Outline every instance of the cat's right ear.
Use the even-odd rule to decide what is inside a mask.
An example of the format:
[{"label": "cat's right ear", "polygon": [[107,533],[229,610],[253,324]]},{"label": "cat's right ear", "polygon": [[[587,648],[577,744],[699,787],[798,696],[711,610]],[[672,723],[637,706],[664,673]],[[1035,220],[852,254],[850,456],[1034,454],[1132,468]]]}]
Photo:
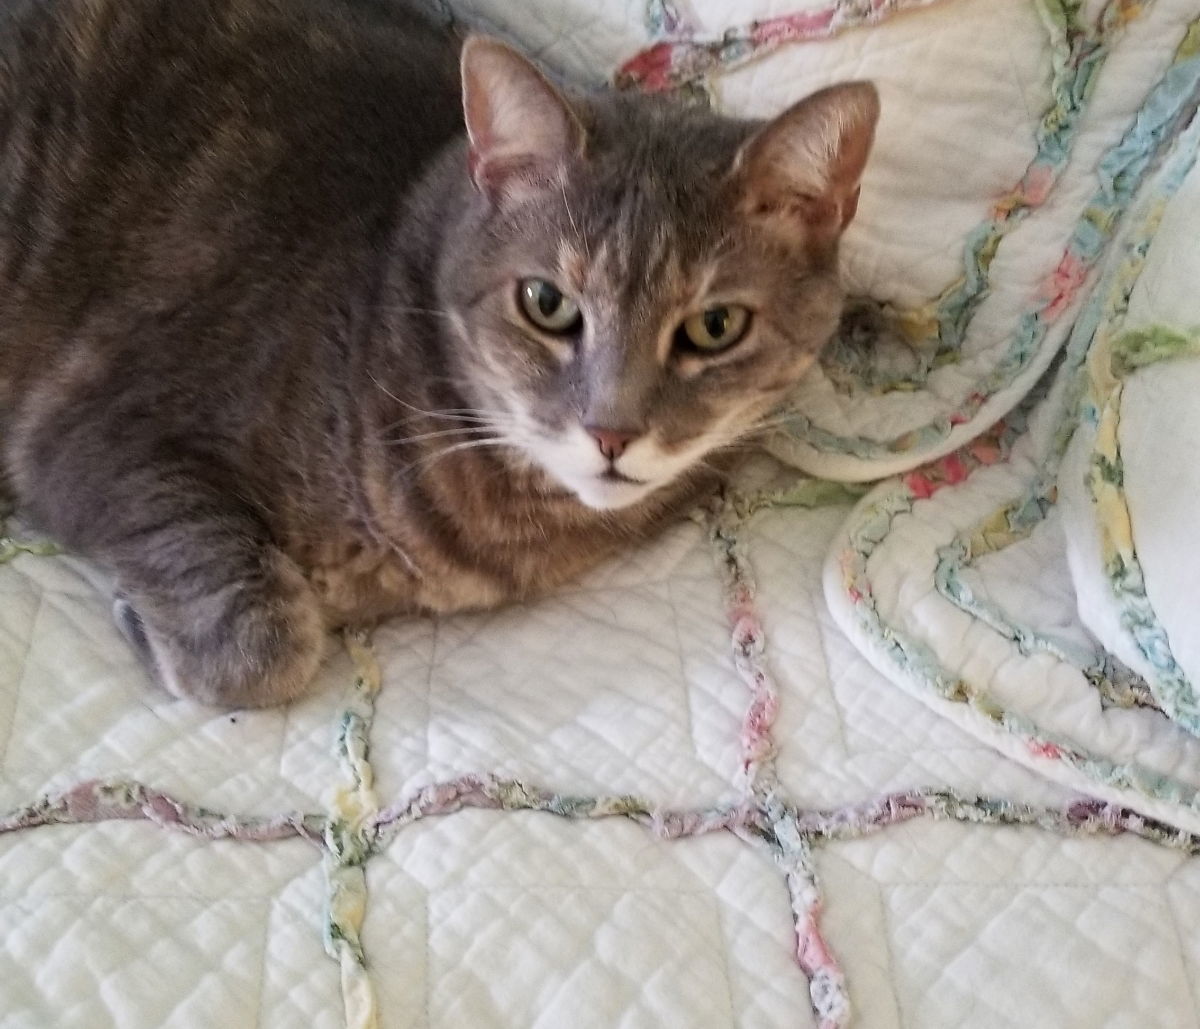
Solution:
[{"label": "cat's right ear", "polygon": [[566,101],[533,64],[505,44],[489,37],[472,36],[464,44],[461,60],[464,115],[469,142],[470,175],[477,188],[492,199],[516,198],[556,181],[561,169],[584,152],[585,130]]},{"label": "cat's right ear", "polygon": [[742,148],[737,165],[746,213],[776,232],[821,249],[835,242],[857,212],[859,185],[873,142],[880,106],[877,90],[869,82],[852,82],[828,87],[800,101],[765,126]]}]

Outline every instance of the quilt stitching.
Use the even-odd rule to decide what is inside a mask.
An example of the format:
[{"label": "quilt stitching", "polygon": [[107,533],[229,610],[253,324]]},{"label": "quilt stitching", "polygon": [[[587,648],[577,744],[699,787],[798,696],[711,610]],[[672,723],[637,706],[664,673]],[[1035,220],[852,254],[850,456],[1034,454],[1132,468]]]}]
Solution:
[{"label": "quilt stitching", "polygon": [[[1018,317],[1010,345],[962,403],[946,415],[889,440],[837,435],[816,425],[811,418],[796,412],[787,429],[787,434],[821,450],[866,459],[900,453],[928,451],[949,437],[955,427],[969,423],[993,397],[1012,385],[1043,353],[1048,330],[1076,303],[1090,274],[1104,255],[1117,225],[1142,183],[1163,140],[1171,138],[1183,113],[1191,108],[1199,66],[1193,37],[1195,29],[1190,29],[1177,49],[1171,68],[1154,88],[1126,134],[1101,160],[1097,170],[1098,187],[1089,200],[1056,267],[1038,289],[1032,302]],[[952,312],[939,316],[939,323],[954,324]],[[969,319],[970,307],[964,303],[962,314]],[[1090,83],[1092,68],[1083,80]],[[1113,24],[1125,25],[1118,17]]]},{"label": "quilt stitching", "polygon": [[[822,355],[822,364],[833,383],[847,393],[858,387],[875,394],[899,390],[910,391],[922,388],[933,369],[957,362],[974,314],[991,290],[991,266],[1005,237],[1048,200],[1072,156],[1088,100],[1112,47],[1126,25],[1145,10],[1145,3],[1112,2],[1103,9],[1093,29],[1081,21],[1079,3],[1044,0],[1036,5],[1051,43],[1051,102],[1034,129],[1036,152],[1017,184],[994,202],[987,218],[968,233],[962,258],[963,274],[924,306],[907,310],[876,305],[875,316],[900,333],[921,360],[913,373],[886,374],[865,362],[863,351],[841,334]],[[1017,334],[1006,361],[1018,356],[1024,340]]]},{"label": "quilt stitching", "polygon": [[[1151,607],[1134,545],[1130,518],[1123,491],[1123,469],[1118,438],[1122,384],[1128,373],[1160,361],[1200,354],[1200,339],[1159,325],[1120,333],[1099,332],[1084,362],[1087,392],[1081,403],[1081,415],[1096,431],[1087,482],[1092,501],[1099,513],[1106,573],[1116,601],[1122,605],[1122,623],[1159,676],[1149,683],[1106,651],[1082,653],[1077,648],[1015,621],[1009,614],[975,596],[960,576],[970,563],[986,553],[994,553],[1025,538],[1045,519],[1055,502],[1054,480],[1068,437],[1061,434],[1031,490],[939,550],[936,583],[940,593],[1014,642],[1023,654],[1041,650],[1081,670],[1108,704],[1123,707],[1139,706],[1159,709],[1194,733],[1200,723],[1190,683],[1173,658],[1168,637]],[[1121,312],[1110,311],[1105,321],[1116,322]]]},{"label": "quilt stitching", "polygon": [[[8,749],[16,719],[16,711],[25,677],[28,657],[33,645],[33,629],[41,615],[45,600],[40,596],[32,619],[29,639],[23,655],[15,689],[13,709],[8,725],[0,741],[0,773],[4,772],[8,762]],[[19,553],[33,553],[28,550],[14,548],[6,553],[0,552],[0,564],[4,564]]]},{"label": "quilt stitching", "polygon": [[676,4],[662,0],[648,0],[645,13],[647,28],[659,40],[625,62],[617,72],[616,83],[621,88],[637,87],[651,92],[685,88],[716,72],[730,70],[756,59],[786,44],[829,38],[851,29],[877,24],[900,12],[929,6],[943,0],[837,0],[827,7],[753,21],[746,25],[728,28],[718,39],[705,39],[696,35]]},{"label": "quilt stitching", "polygon": [[328,915],[324,928],[327,952],[341,967],[346,1024],[353,1029],[365,1029],[378,1024],[378,1008],[359,932],[368,906],[365,870],[370,860],[415,822],[476,807],[501,811],[543,811],[568,819],[625,818],[637,822],[665,841],[727,830],[772,857],[786,883],[794,920],[796,962],[809,980],[812,1005],[822,1029],[839,1029],[849,1024],[850,1007],[844,974],[820,927],[822,896],[813,854],[824,842],[864,837],[918,817],[994,825],[1029,825],[1064,834],[1085,835],[1131,833],[1189,854],[1200,854],[1200,838],[1113,805],[1086,799],[1058,809],[1019,804],[1000,798],[965,797],[948,790],[915,789],[829,810],[803,810],[787,800],[775,774],[773,728],[779,700],[766,659],[766,639],[758,609],[751,560],[738,532],[757,511],[769,506],[804,506],[842,497],[845,487],[810,481],[781,492],[748,495],[733,493],[715,502],[703,513],[725,588],[726,606],[737,667],[749,694],[741,736],[741,801],[706,810],[661,810],[634,796],[569,796],[517,781],[472,775],[426,787],[399,803],[381,808],[374,796],[369,751],[374,698],[381,686],[377,664],[366,638],[351,634],[344,640],[358,671],[353,695],[339,719],[336,743],[344,778],[327,813],[288,812],[268,817],[245,817],[190,805],[139,783],[85,782],[0,817],[0,834],[51,824],[84,824],[113,819],[139,819],[205,839],[233,839],[253,845],[299,836],[322,850],[326,873]]},{"label": "quilt stitching", "polygon": [[[1175,905],[1170,903],[1169,889],[1165,886],[1163,887],[1165,906],[1168,912],[1174,936],[1181,953],[1185,953],[1184,936],[1184,931],[1180,924],[1179,916]],[[1193,988],[1188,993],[1193,1018],[1195,1022],[1200,1022],[1200,1000],[1198,1000]]]},{"label": "quilt stitching", "polygon": [[[1002,460],[1024,427],[1024,419],[1039,397],[1035,391],[1010,419],[985,439],[983,452],[972,446],[902,478],[896,490],[888,492],[857,517],[850,544],[840,556],[845,590],[864,631],[884,648],[891,662],[948,702],[965,704],[984,720],[1022,741],[1033,758],[1065,763],[1098,782],[1192,808],[1200,804],[1200,795],[1186,785],[1132,763],[1119,766],[1062,736],[1047,732],[1018,714],[1001,706],[980,687],[966,682],[943,667],[925,647],[884,622],[875,605],[868,566],[870,555],[887,535],[894,520],[943,487],[963,482],[975,468]],[[1200,141],[1200,118],[1172,141],[1160,133],[1156,151],[1170,143],[1171,154],[1157,192],[1147,199],[1140,223],[1127,246],[1127,253],[1102,287],[1094,292],[1074,328],[1066,351],[1073,398],[1081,398],[1084,386],[1080,372],[1090,348],[1115,333],[1168,202],[1194,164]],[[990,548],[1022,538],[1053,502],[1055,470],[1075,425],[1069,415],[1076,405],[1068,399],[1046,462],[1030,490],[940,551],[937,583],[954,602],[969,600],[969,590],[957,580],[962,563],[971,552],[971,540],[991,535]],[[1192,65],[1188,113],[1195,112],[1200,83],[1200,63],[1197,59],[1200,22],[1193,22],[1178,50],[1174,68]]]}]

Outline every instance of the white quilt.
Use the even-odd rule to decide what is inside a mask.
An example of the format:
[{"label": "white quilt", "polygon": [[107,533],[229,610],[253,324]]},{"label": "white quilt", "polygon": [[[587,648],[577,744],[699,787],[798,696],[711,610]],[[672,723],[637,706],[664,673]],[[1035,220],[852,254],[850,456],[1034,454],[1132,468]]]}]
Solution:
[{"label": "white quilt", "polygon": [[[286,711],[220,714],[156,692],[111,622],[104,578],[83,561],[51,552],[14,523],[0,533],[0,1027],[455,1027],[765,1027],[1171,1029],[1200,1024],[1200,842],[1169,817],[1084,775],[1053,783],[1027,751],[1017,755],[888,664],[843,577],[846,541],[871,531],[849,489],[796,477],[765,458],[724,501],[553,599],[488,615],[393,623],[346,646],[324,669],[318,693]],[[1021,47],[1060,4],[1005,0],[695,1],[688,6],[626,0],[458,0],[457,13],[511,34],[573,77],[602,79],[619,66],[646,88],[664,67],[684,87],[698,67],[719,103],[748,108],[841,76],[872,74],[929,147],[906,148],[904,122],[883,130],[881,162],[847,255],[852,279],[895,326],[952,278],[986,194],[1004,192],[1036,155],[1024,132],[1048,104],[1053,46]],[[1001,600],[1060,649],[981,637],[935,589],[935,547],[972,512],[931,487],[933,517],[907,519],[917,543],[870,568],[883,615],[913,637],[923,632],[990,684],[1051,686],[1062,656],[1095,649],[1079,622],[1057,518],[963,574],[983,600]],[[830,436],[882,434],[964,399],[953,375],[990,365],[1006,335],[963,344],[973,359],[923,368],[932,389],[883,391],[904,411],[838,428],[845,379],[831,373],[824,435],[799,428],[776,448],[786,459],[855,479],[944,453],[960,436],[918,432],[912,447],[810,460]],[[1116,120],[1081,127],[1075,155],[1111,150],[1199,8],[1193,0],[1085,5],[1087,25],[1130,26],[1123,76],[1097,79]],[[1092,195],[1083,174],[1045,218],[1017,216],[1037,268],[1003,258],[980,326],[1001,326],[1059,257]],[[1017,488],[1034,432],[980,484],[972,502],[989,509]],[[975,168],[930,222],[911,213],[946,184],[921,163],[941,156]],[[969,118],[972,71],[991,82],[1012,124]],[[1062,292],[1043,361],[1065,340],[1082,279]],[[1083,61],[1109,39],[1061,30]],[[916,115],[950,96],[951,133]],[[869,385],[913,369],[881,364],[862,373]],[[917,208],[894,213],[883,198],[907,190]],[[751,63],[785,27],[793,43]],[[689,43],[662,56],[653,33]],[[969,418],[979,430],[993,409],[981,401]],[[1001,407],[1022,399],[1010,381]]]},{"label": "white quilt", "polygon": [[[902,693],[869,667],[825,613],[819,571],[846,506],[779,508],[724,522],[716,537],[690,523],[555,600],[499,614],[388,626],[372,641],[383,675],[373,713],[348,655],[331,663],[317,697],[288,711],[218,715],[158,693],[144,681],[86,567],[69,558],[21,554],[0,569],[4,821],[0,838],[0,1023],[6,1027],[317,1026],[843,1026],[915,1026],[1176,1027],[1193,1024],[1200,976],[1200,866],[1181,851],[1130,835],[1113,838],[1106,814],[1017,766]],[[730,582],[727,552],[735,535],[749,564]],[[370,762],[374,789],[353,786]],[[980,824],[1040,820],[1046,827]]]}]

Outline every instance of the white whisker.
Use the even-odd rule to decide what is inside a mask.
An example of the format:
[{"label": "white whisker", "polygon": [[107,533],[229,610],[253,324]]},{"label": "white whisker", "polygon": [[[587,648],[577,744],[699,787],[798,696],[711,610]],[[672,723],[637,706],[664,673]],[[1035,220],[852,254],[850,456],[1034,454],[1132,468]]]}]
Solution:
[{"label": "white whisker", "polygon": [[[373,372],[368,371],[368,377],[385,395],[405,409],[426,417],[485,424],[504,423],[515,424],[515,418],[508,412],[474,408],[452,408],[437,410],[427,410],[400,398],[380,382]],[[388,431],[401,423],[393,423],[383,431]]]},{"label": "white whisker", "polygon": [[592,257],[588,240],[580,231],[577,223],[569,203],[565,187],[565,176],[560,174],[559,179],[559,183],[565,210],[567,214],[574,233],[581,241],[590,264]]},{"label": "white whisker", "polygon": [[[520,427],[517,418],[498,412],[491,415],[481,415],[451,414],[443,412],[417,412],[424,417],[437,418],[454,422],[461,422],[466,424],[448,429],[445,431],[467,431],[471,429],[498,429],[503,428],[516,429]],[[382,427],[379,431],[384,434],[409,424],[413,420],[410,415]]]},{"label": "white whisker", "polygon": [[742,430],[743,434],[748,434],[762,431],[786,425],[795,420],[795,414],[779,414],[772,416],[767,416],[750,424],[746,429]]},{"label": "white whisker", "polygon": [[473,449],[480,449],[488,447],[499,447],[505,445],[506,441],[499,437],[494,437],[488,439],[467,441],[442,448],[406,466],[400,470],[402,474],[415,469],[424,470],[436,462],[455,453]]},{"label": "white whisker", "polygon": [[391,439],[385,438],[380,441],[388,446],[395,446],[426,441],[433,439],[475,433],[482,431],[482,427],[470,426],[446,429],[409,436]]}]

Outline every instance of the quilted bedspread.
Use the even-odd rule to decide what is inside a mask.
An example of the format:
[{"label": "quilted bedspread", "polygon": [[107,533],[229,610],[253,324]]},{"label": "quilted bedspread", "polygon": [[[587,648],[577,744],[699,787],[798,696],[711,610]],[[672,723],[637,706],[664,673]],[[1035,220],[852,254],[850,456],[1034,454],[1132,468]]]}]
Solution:
[{"label": "quilted bedspread", "polygon": [[[454,16],[510,35],[571,78],[692,91],[698,101],[755,113],[832,79],[867,74],[880,83],[886,113],[877,162],[846,250],[853,313],[771,449],[691,519],[546,601],[487,614],[398,622],[344,638],[312,697],[283,711],[218,713],[157,692],[112,624],[104,574],[10,519],[0,530],[0,1028],[20,1027],[673,1027],[1169,1029],[1200,1024],[1200,743],[1177,719],[1157,664],[1110,642],[1075,594],[1087,590],[1054,485],[1075,427],[1105,427],[1101,355],[1150,364],[1144,339],[1184,357],[1200,354],[1193,336],[1163,326],[1162,290],[1183,294],[1194,270],[1163,244],[1200,234],[1194,113],[1200,79],[1200,6],[1192,0],[820,0],[652,2],[456,0]],[[1200,313],[1169,303],[1174,326]]]},{"label": "quilted bedspread", "polygon": [[1200,913],[1200,864],[1186,857],[1191,844],[1043,781],[926,709],[871,669],[832,622],[821,597],[820,566],[846,506],[794,507],[830,497],[804,492],[740,495],[556,599],[498,614],[387,626],[330,664],[318,695],[288,711],[218,714],[153,692],[119,639],[92,570],[72,558],[19,553],[0,572],[4,767],[0,845],[0,1024],[7,1026],[837,1026],[904,1026],[1163,1026],[1193,1025],[1200,952],[1191,929]]}]

